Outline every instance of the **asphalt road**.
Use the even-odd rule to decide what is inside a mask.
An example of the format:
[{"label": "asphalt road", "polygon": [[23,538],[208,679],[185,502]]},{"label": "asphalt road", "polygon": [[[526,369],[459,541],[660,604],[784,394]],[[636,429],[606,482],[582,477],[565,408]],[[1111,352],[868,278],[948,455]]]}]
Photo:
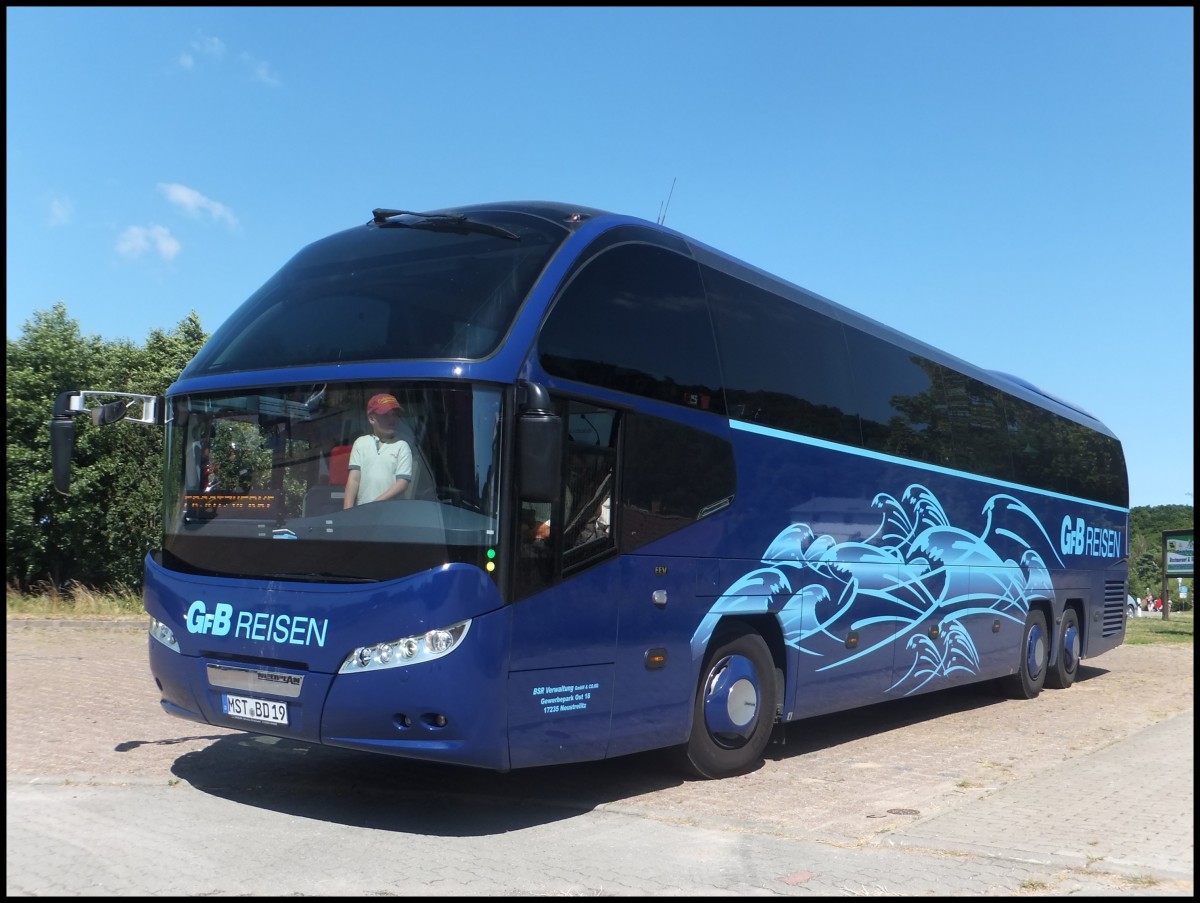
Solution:
[{"label": "asphalt road", "polygon": [[983,688],[965,688],[790,724],[760,770],[717,782],[682,780],[656,755],[496,774],[298,744],[181,721],[162,712],[147,664],[144,624],[11,622],[7,626],[7,893],[11,896],[88,895],[546,895],[589,896],[1028,895],[1193,896],[1193,646],[1124,646],[1083,664],[1075,686],[1023,702],[1004,700]]}]

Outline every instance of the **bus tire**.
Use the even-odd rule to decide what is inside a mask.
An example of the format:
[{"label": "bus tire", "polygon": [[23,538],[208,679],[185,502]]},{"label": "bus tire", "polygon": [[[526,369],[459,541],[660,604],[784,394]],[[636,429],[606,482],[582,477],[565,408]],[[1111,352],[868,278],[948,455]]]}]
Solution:
[{"label": "bus tire", "polygon": [[1045,616],[1040,610],[1030,608],[1023,629],[1018,661],[1017,671],[1005,679],[1004,686],[1009,696],[1015,699],[1032,699],[1038,697],[1046,680],[1049,643]]},{"label": "bus tire", "polygon": [[687,743],[679,749],[684,770],[692,776],[708,779],[721,778],[745,773],[760,763],[773,729],[777,705],[774,661],[766,643],[759,634],[745,627],[739,627],[716,638],[704,658],[694,703],[691,734]]},{"label": "bus tire", "polygon": [[1057,660],[1055,664],[1049,668],[1044,685],[1053,689],[1067,689],[1074,683],[1080,663],[1082,644],[1082,634],[1078,617],[1074,609],[1068,607],[1063,613]]}]

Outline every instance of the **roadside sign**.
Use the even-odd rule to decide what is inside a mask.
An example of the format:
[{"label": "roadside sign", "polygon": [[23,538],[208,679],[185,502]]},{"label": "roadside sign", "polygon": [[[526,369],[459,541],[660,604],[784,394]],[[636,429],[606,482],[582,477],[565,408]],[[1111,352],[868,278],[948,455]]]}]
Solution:
[{"label": "roadside sign", "polygon": [[1194,577],[1194,552],[1193,529],[1182,530],[1162,531],[1164,578],[1173,576],[1182,577]]}]

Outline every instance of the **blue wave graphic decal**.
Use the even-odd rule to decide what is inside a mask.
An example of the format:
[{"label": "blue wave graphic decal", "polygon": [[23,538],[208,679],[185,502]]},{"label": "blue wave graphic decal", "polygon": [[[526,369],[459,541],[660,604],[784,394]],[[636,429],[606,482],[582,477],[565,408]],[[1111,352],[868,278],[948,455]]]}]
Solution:
[{"label": "blue wave graphic decal", "polygon": [[[895,656],[895,682],[889,689],[909,696],[939,677],[980,672],[980,656],[968,626],[973,623],[990,632],[997,617],[1023,625],[1032,599],[1055,597],[1046,560],[1062,565],[1047,531],[1026,504],[1007,494],[992,495],[983,508],[984,523],[980,534],[952,525],[935,495],[922,485],[912,484],[899,500],[888,494],[877,495],[871,505],[881,511],[880,527],[865,541],[838,542],[828,534],[817,536],[807,523],[792,524],[776,536],[763,555],[761,565],[735,581],[714,604],[692,638],[693,657],[701,655],[720,617],[733,613],[771,613],[778,617],[786,641],[815,672],[843,668],[876,655]],[[862,648],[846,648],[847,633],[870,627],[872,641]]]}]

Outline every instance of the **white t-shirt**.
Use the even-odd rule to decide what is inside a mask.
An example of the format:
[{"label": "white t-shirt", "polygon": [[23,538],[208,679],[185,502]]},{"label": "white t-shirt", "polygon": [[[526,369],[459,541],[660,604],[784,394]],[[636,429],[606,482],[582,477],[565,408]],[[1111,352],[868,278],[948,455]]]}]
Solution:
[{"label": "white t-shirt", "polygon": [[398,438],[386,443],[375,435],[367,435],[358,438],[353,445],[348,466],[351,471],[357,469],[361,472],[356,504],[363,504],[375,500],[395,482],[401,479],[412,480],[412,452],[407,442]]}]

